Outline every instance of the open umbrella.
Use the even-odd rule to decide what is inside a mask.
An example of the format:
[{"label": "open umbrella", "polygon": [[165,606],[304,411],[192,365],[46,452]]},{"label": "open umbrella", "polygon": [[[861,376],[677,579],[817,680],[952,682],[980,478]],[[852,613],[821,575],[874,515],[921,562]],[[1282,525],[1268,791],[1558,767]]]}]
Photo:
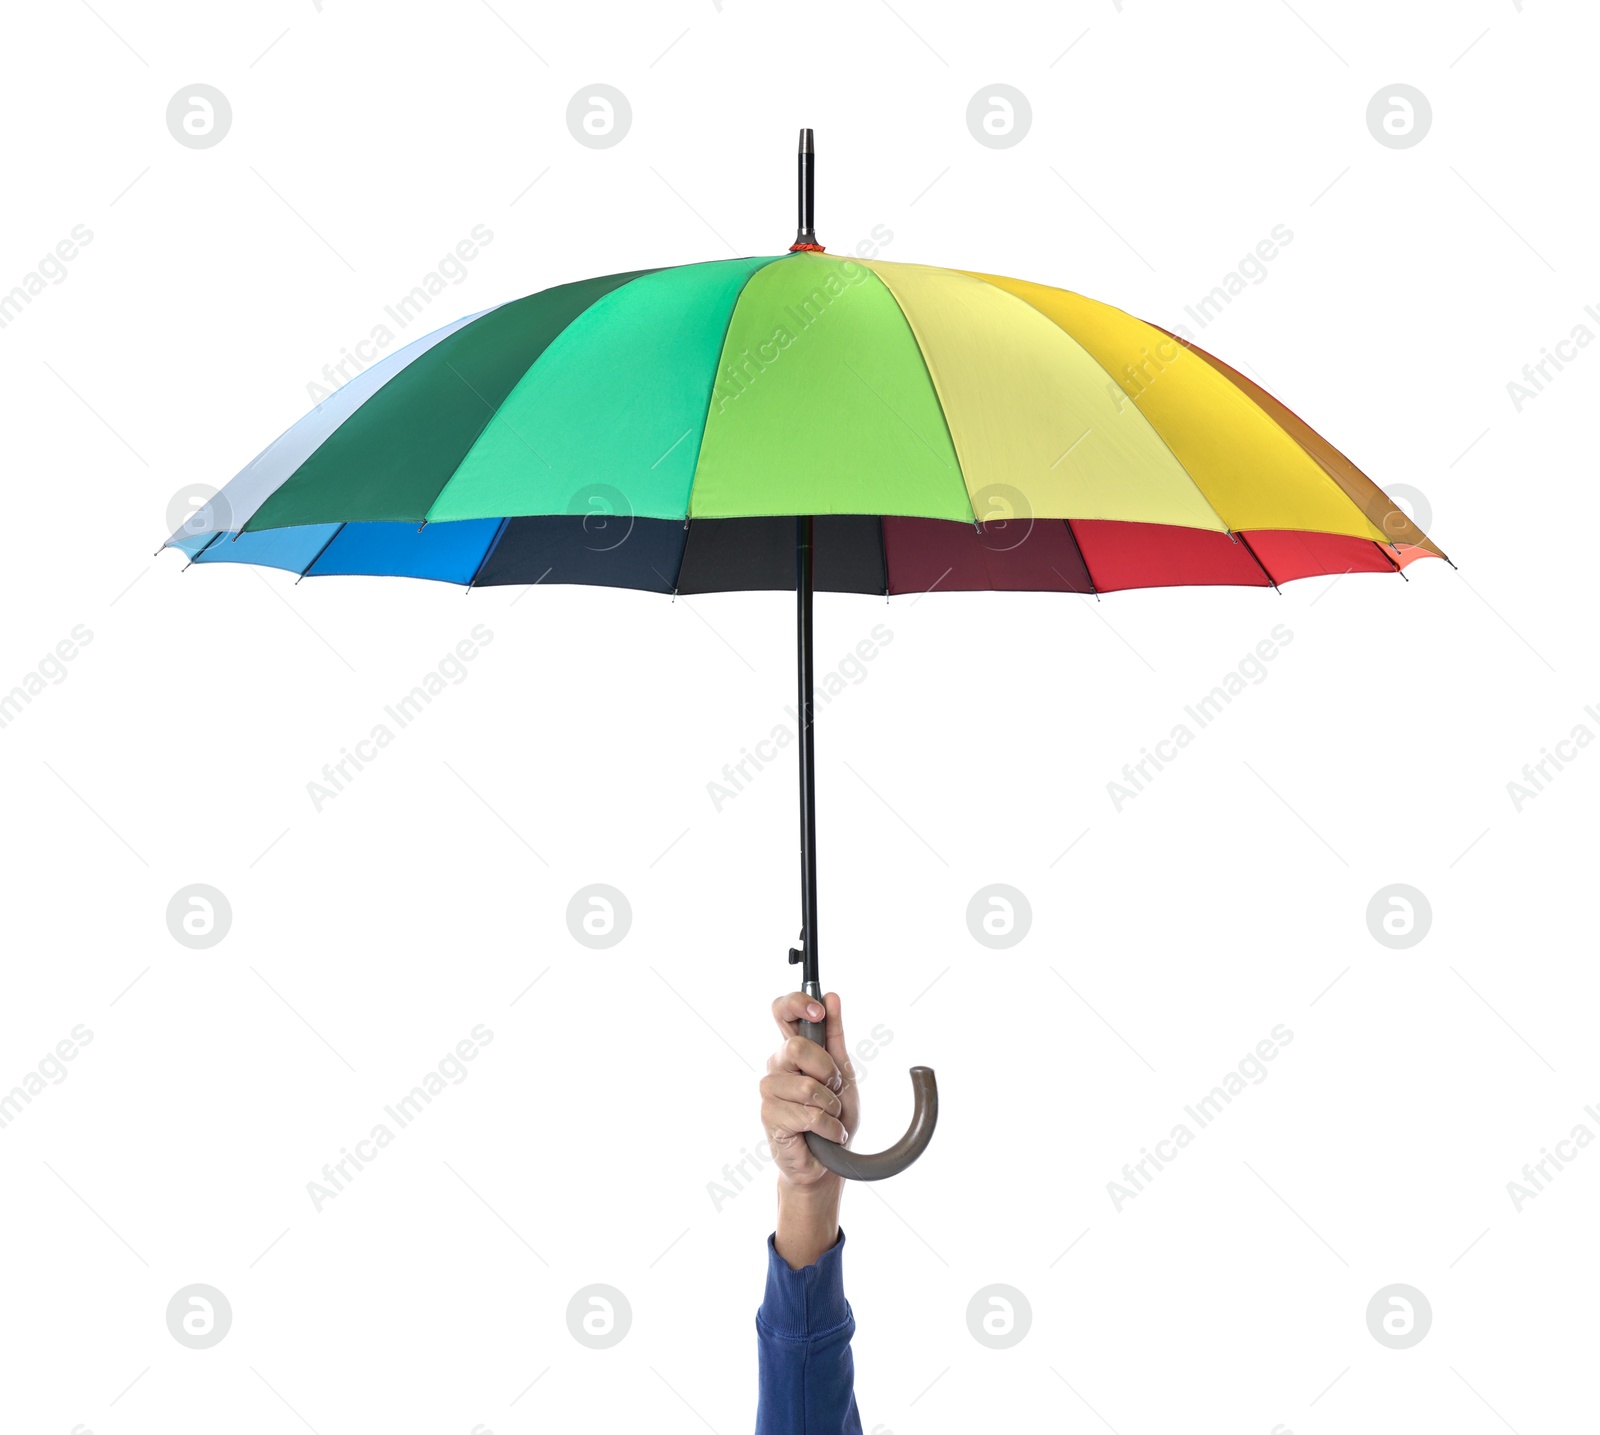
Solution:
[{"label": "open umbrella", "polygon": [[[819,997],[811,598],[815,590],[876,594],[984,589],[1085,593],[1198,583],[1266,587],[1317,574],[1396,571],[1440,550],[1350,461],[1258,386],[1188,341],[1079,294],[1006,277],[825,254],[813,231],[813,145],[808,129],[800,133],[800,231],[788,254],[627,272],[560,285],[455,322],[367,367],[264,450],[167,541],[198,565],[243,561],[312,576],[403,575],[469,586],[574,582],[679,594],[793,588],[797,595],[802,933],[802,990]],[[934,1072],[915,1067],[913,1121],[900,1143],[870,1157],[808,1135],[818,1159],[842,1176],[871,1180],[900,1172],[925,1149],[938,1115]]]}]

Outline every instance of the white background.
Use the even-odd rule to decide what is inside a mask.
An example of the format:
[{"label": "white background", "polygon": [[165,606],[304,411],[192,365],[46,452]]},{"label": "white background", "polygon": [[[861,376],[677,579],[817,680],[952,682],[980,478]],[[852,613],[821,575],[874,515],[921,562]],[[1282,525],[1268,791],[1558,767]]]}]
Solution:
[{"label": "white background", "polygon": [[[153,561],[173,498],[222,481],[311,405],[306,386],[480,222],[495,236],[426,326],[566,279],[787,247],[795,128],[817,127],[820,235],[837,252],[885,226],[883,257],[981,268],[1077,289],[1171,327],[1279,223],[1294,239],[1200,341],[1253,373],[1378,479],[1425,494],[1434,536],[1459,564],[1260,590],[819,599],[821,667],[884,622],[893,640],[819,724],[824,968],[859,1036],[881,1023],[893,1039],[866,1067],[864,1149],[887,1143],[907,1115],[906,1065],[936,1066],[945,1102],[937,1140],[911,1174],[846,1198],[860,1400],[868,1431],[1550,1431],[1592,1427],[1598,1151],[1586,1150],[1518,1212],[1506,1186],[1600,1102],[1593,1029],[1593,747],[1518,811],[1505,785],[1600,702],[1591,625],[1594,349],[1517,411],[1505,387],[1600,302],[1593,261],[1593,15],[1577,4],[1172,3],[559,6],[94,1],[10,10],[1,109],[8,139],[0,291],[82,223],[94,239],[0,336],[7,518],[0,690],[21,682],[80,623],[93,637],[1,734],[6,929],[0,1089],[10,1089],[80,1022],[94,1039],[0,1135],[2,1427],[16,1432],[748,1430],[771,1176],[716,1205],[707,1187],[760,1140],[756,1087],[797,921],[793,768],[770,768],[718,814],[705,787],[792,702],[792,603],[779,594],[678,600],[592,589],[459,589]],[[495,1034],[469,1072],[320,1212],[306,1186],[478,1022]],[[494,635],[461,682],[319,813],[306,787],[478,623]],[[1106,785],[1280,623],[1294,634],[1261,681],[1120,812]],[[1279,1022],[1295,1039],[1223,1116],[1119,1212],[1106,1187]],[[625,891],[634,921],[620,946],[591,952],[568,935],[567,902],[592,881]],[[191,1351],[167,1332],[168,1298],[194,1281],[225,1292],[234,1322],[220,1345]],[[613,1349],[587,1350],[567,1332],[567,1300],[594,1282],[626,1293],[633,1326]],[[166,129],[168,100],[198,81],[230,98],[233,128],[213,149],[183,148]],[[1014,148],[986,149],[966,129],[968,100],[998,81],[1030,97],[1033,128]],[[1433,128],[1414,148],[1387,149],[1366,128],[1368,100],[1396,81],[1428,95]],[[194,882],[226,893],[233,925],[220,945],[191,951],[168,934],[167,903]],[[1420,944],[1392,951],[1368,933],[1368,900],[1396,881],[1421,889],[1434,915]],[[1368,1334],[1367,1301],[1396,1281],[1427,1294],[1432,1329],[1402,1352]],[[602,151],[568,134],[568,99],[598,81],[630,98],[632,131]],[[1028,895],[1032,929],[1002,952],[968,934],[967,902],[995,881]],[[1027,1295],[1029,1334],[998,1352],[968,1334],[967,1301],[993,1282]]]}]

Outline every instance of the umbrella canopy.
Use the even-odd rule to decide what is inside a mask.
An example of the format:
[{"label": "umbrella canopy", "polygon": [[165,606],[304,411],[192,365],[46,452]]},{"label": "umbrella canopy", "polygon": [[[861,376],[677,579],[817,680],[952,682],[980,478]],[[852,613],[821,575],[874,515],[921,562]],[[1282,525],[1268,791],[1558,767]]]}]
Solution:
[{"label": "umbrella canopy", "polygon": [[1089,592],[1189,584],[1265,586],[1317,574],[1395,571],[1438,550],[1372,480],[1263,389],[1196,346],[1108,305],[1041,284],[949,269],[803,252],[608,275],[557,286],[453,323],[365,369],[262,452],[167,541],[199,563],[245,562],[316,575],[401,575],[467,585],[579,583],[685,593],[794,587],[793,515],[816,515],[816,587],[858,593],[983,589]]}]

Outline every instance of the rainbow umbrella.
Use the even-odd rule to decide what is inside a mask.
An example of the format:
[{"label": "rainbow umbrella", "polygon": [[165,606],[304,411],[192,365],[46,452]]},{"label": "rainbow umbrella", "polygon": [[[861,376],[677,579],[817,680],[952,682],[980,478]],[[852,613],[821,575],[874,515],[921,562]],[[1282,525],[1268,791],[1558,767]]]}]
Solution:
[{"label": "rainbow umbrella", "polygon": [[[812,228],[811,131],[801,132],[801,232],[788,254],[631,271],[559,285],[457,321],[375,362],[269,445],[167,541],[197,564],[249,563],[317,576],[406,576],[468,587],[566,582],[685,594],[772,588],[797,591],[802,845],[802,989],[819,997],[810,600],[814,590],[878,594],[985,589],[1096,594],[1131,588],[1192,585],[1274,586],[1313,575],[1398,571],[1440,551],[1372,480],[1272,396],[1200,347],[1111,306],[1059,288],[976,272],[827,255]],[[916,1115],[900,1144],[871,1157],[809,1137],[824,1164],[858,1180],[894,1174],[926,1147],[938,1109],[932,1071],[913,1068]]]}]

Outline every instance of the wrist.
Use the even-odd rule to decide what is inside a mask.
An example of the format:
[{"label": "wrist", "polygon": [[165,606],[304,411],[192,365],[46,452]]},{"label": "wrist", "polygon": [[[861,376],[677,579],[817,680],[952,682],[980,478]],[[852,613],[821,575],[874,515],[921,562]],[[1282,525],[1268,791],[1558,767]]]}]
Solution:
[{"label": "wrist", "polygon": [[778,1191],[780,1210],[787,1208],[798,1218],[809,1218],[823,1216],[836,1218],[844,1183],[842,1178],[830,1172],[823,1171],[814,1179],[798,1182],[786,1175],[780,1174],[778,1181]]},{"label": "wrist", "polygon": [[798,1270],[811,1265],[836,1243],[839,1228],[838,1219],[843,1180],[829,1172],[824,1180],[799,1186],[781,1177],[778,1183],[778,1214],[774,1242],[778,1253],[792,1269]]}]

